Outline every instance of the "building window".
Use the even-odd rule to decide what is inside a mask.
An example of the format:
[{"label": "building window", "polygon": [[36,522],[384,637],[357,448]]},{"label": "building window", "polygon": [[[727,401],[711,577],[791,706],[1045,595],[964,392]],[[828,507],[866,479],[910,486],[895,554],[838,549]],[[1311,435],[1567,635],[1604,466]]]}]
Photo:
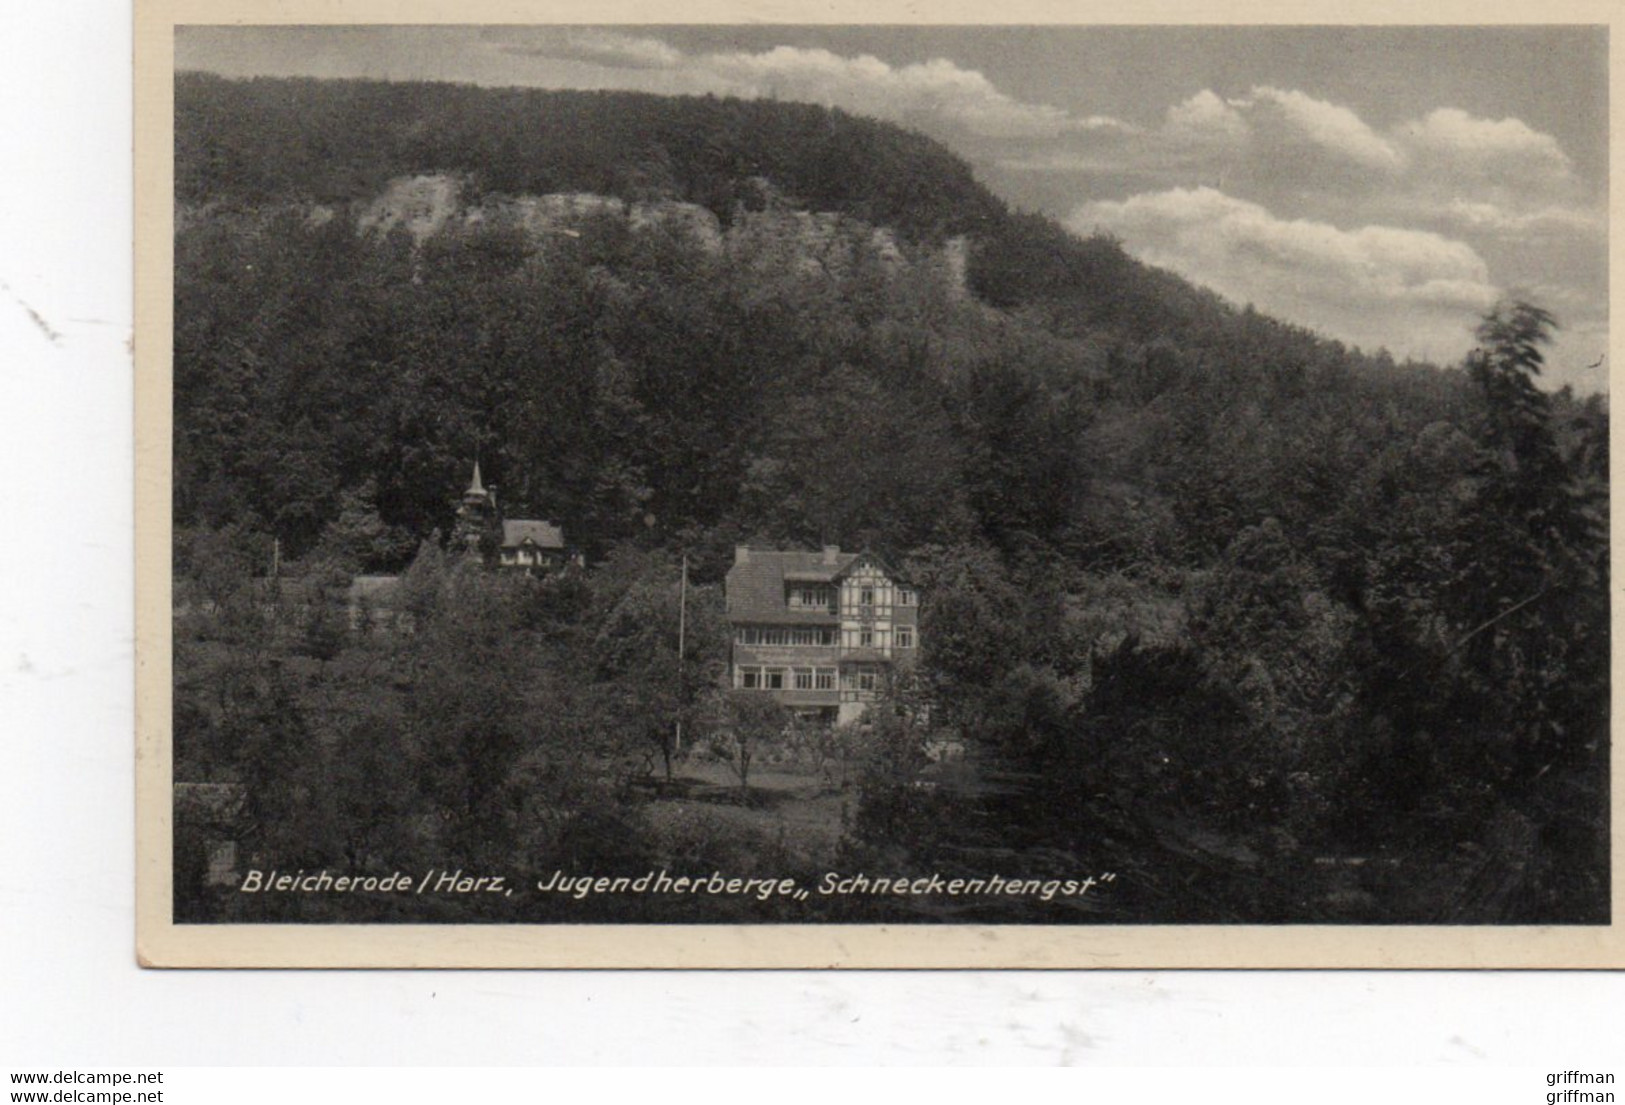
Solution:
[{"label": "building window", "polygon": [[815,689],[822,690],[831,690],[835,688],[836,678],[836,669],[820,668],[815,670]]},{"label": "building window", "polygon": [[872,648],[874,644],[874,633],[872,629],[866,627],[859,630],[859,647],[864,648]]},{"label": "building window", "polygon": [[739,672],[739,686],[743,689],[758,689],[762,686],[761,679],[761,669],[754,667],[740,667]]},{"label": "building window", "polygon": [[767,627],[741,626],[736,629],[735,643],[750,646],[833,646],[836,642],[834,627]]},{"label": "building window", "polygon": [[805,669],[799,668],[794,670],[794,687],[798,690],[812,690],[814,685],[814,673],[812,669]]},{"label": "building window", "polygon": [[916,592],[912,589],[908,588],[899,588],[897,592],[897,601],[900,606],[915,606],[917,602]]},{"label": "building window", "polygon": [[857,673],[857,686],[860,691],[871,692],[876,691],[878,684],[877,674],[873,671],[865,670]]},{"label": "building window", "polygon": [[790,589],[788,603],[791,607],[804,608],[830,609],[833,605],[833,592],[829,586],[797,586]]},{"label": "building window", "polygon": [[835,628],[828,626],[739,626],[734,632],[733,641],[745,645],[835,645]]},{"label": "building window", "polygon": [[913,627],[905,626],[900,626],[895,629],[896,639],[896,647],[900,649],[913,648],[915,643]]},{"label": "building window", "polygon": [[763,672],[763,688],[770,690],[780,690],[784,688],[784,681],[785,673],[783,668],[765,668]]},{"label": "building window", "polygon": [[860,589],[860,605],[866,606],[870,606],[874,605],[874,600],[875,592],[873,587],[867,586]]}]

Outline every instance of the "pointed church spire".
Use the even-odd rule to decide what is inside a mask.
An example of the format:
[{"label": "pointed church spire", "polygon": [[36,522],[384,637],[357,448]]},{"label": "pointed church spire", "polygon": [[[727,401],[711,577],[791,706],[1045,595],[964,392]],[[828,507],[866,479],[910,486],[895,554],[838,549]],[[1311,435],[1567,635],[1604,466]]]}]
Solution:
[{"label": "pointed church spire", "polygon": [[453,531],[452,542],[453,547],[461,546],[471,554],[479,554],[481,541],[497,521],[497,515],[494,491],[488,491],[483,484],[477,457],[473,469],[471,484],[463,494],[456,511],[456,524]]}]

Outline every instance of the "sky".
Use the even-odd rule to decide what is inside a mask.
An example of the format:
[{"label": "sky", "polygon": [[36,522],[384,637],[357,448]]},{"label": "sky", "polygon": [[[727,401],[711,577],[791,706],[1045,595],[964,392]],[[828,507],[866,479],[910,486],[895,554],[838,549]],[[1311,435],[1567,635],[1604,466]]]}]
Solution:
[{"label": "sky", "polygon": [[694,27],[372,27],[191,27],[177,32],[176,67],[224,74],[450,80],[488,85],[622,89],[811,101],[897,122],[943,141],[968,161],[982,181],[1014,206],[1051,215],[1079,233],[1112,233],[1133,254],[1243,303],[1370,351],[1453,364],[1472,346],[1475,321],[1500,298],[1519,294],[1554,312],[1563,328],[1549,358],[1548,383],[1604,392],[1607,380],[1607,31],[1588,27]]}]

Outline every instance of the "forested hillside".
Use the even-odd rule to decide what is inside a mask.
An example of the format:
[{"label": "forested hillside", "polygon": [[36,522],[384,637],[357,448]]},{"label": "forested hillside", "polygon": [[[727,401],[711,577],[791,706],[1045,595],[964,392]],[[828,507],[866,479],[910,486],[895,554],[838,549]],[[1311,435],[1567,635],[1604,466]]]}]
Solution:
[{"label": "forested hillside", "polygon": [[[914,786],[909,723],[877,725],[841,836],[842,855],[932,871],[983,848],[1099,855],[1128,872],[1109,920],[1596,920],[1607,914],[1607,406],[1532,386],[1551,318],[1524,304],[1499,310],[1467,366],[1398,365],[1238,307],[1039,216],[1010,212],[943,147],[896,127],[804,104],[406,84],[181,78],[177,81],[174,491],[177,580],[228,609],[278,547],[289,572],[318,580],[409,569],[422,630],[405,642],[349,639],[337,628],[267,639],[247,620],[177,625],[177,758],[199,782],[261,778],[262,824],[323,801],[321,843],[281,841],[306,867],[401,850],[449,863],[488,849],[585,855],[602,864],[670,861],[672,844],[591,767],[679,715],[704,728],[706,687],[660,682],[680,555],[710,603],[735,545],[871,547],[921,582],[924,662],[916,693],[1009,784],[992,797]],[[444,563],[437,544],[476,454],[510,514],[558,519],[601,569],[518,598]],[[696,671],[727,649],[715,612],[689,637]],[[300,679],[255,677],[269,651],[302,666]],[[362,757],[388,786],[361,802]]]}]

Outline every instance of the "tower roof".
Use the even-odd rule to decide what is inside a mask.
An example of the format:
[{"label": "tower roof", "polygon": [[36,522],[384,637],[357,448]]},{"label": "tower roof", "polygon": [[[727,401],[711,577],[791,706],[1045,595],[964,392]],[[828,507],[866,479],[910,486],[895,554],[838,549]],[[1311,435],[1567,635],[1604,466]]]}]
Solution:
[{"label": "tower roof", "polygon": [[482,484],[479,463],[477,459],[474,463],[472,480],[466,494],[471,496],[473,495],[484,496],[486,492]]}]

